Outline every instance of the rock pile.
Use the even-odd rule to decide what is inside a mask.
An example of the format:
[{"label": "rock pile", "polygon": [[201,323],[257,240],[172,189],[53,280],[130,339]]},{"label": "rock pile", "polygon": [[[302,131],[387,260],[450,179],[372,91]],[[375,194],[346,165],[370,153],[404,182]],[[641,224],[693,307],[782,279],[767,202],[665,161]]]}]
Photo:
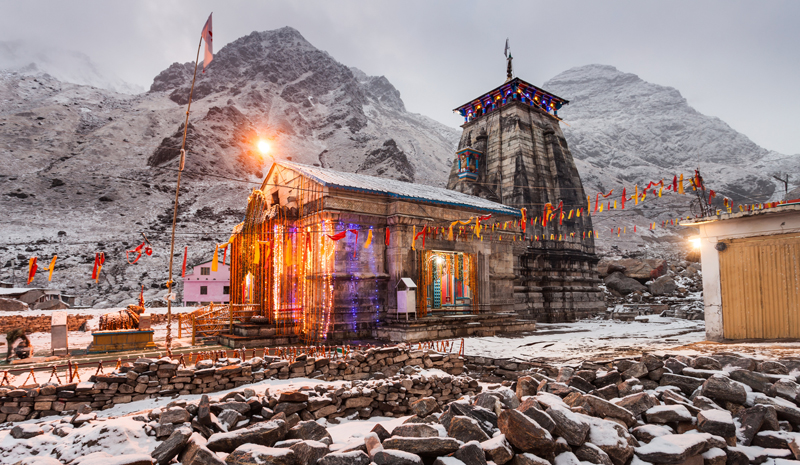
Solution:
[{"label": "rock pile", "polygon": [[[250,389],[216,403],[179,404],[149,413],[145,427],[150,433],[167,438],[152,454],[163,465],[176,455],[184,465],[221,463],[224,452],[227,464],[337,464],[536,465],[628,465],[632,464],[703,465],[780,463],[784,465],[800,463],[800,422],[800,386],[797,381],[800,359],[761,362],[737,356],[665,357],[647,356],[598,365],[587,362],[576,368],[540,368],[482,392],[468,378],[436,379],[391,379],[353,385],[349,390],[317,387],[312,390],[259,397]],[[378,425],[362,440],[331,451],[329,434],[318,420],[321,404],[337,409],[327,419],[366,417],[381,411],[391,414],[414,414],[390,432]],[[407,409],[383,410],[378,396],[402,393],[405,382],[410,384]],[[415,383],[445,384],[440,396],[425,397]],[[462,386],[460,395],[455,393],[458,383]]]},{"label": "rock pile", "polygon": [[[692,357],[678,356],[662,357],[646,354],[639,358],[602,363],[585,362],[576,367],[539,366],[522,372],[506,366],[517,378],[483,389],[469,377],[402,375],[367,381],[353,381],[341,387],[320,385],[274,395],[247,387],[212,402],[205,394],[197,401],[175,400],[166,406],[133,417],[148,434],[162,440],[151,453],[153,462],[163,465],[176,461],[186,465],[270,465],[410,464],[461,465],[760,465],[800,465],[800,358],[765,362],[730,354]],[[326,425],[379,415],[388,416],[411,415],[389,432],[379,423],[365,437],[347,445],[334,444]],[[85,428],[96,421],[86,408],[54,429],[55,434],[66,436],[72,428]],[[24,441],[43,433],[39,426],[27,424],[12,428],[11,437]]]},{"label": "rock pile", "polygon": [[283,379],[306,377],[328,381],[341,380],[349,381],[391,377],[401,373],[410,374],[421,368],[436,368],[456,376],[463,372],[464,358],[454,354],[442,354],[432,351],[411,349],[403,345],[352,352],[345,357],[332,358],[301,355],[291,361],[273,357],[255,357],[245,361],[233,358],[199,361],[191,368],[181,368],[177,361],[166,358],[158,359],[138,359],[132,364],[125,364],[117,371],[108,375],[94,376],[87,382],[58,385],[52,384],[22,388],[0,387],[0,421],[19,421],[51,415],[73,413],[86,403],[94,410],[110,408],[114,405],[156,397],[208,393],[235,388],[270,378]]}]

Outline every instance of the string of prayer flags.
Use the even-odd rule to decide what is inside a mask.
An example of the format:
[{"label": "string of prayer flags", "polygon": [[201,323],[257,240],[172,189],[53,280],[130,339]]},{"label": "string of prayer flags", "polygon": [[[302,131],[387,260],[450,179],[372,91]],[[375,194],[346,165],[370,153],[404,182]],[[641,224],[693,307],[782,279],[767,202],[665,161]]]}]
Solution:
[{"label": "string of prayer flags", "polygon": [[185,278],[186,273],[187,259],[188,246],[185,246],[184,254],[183,255],[182,268],[182,272],[181,276]]},{"label": "string of prayer flags", "polygon": [[48,268],[49,270],[48,279],[49,283],[52,279],[54,268],[57,259],[57,255],[54,255],[52,259]]},{"label": "string of prayer flags", "polygon": [[92,274],[92,278],[95,282],[99,282],[99,276],[103,265],[105,260],[105,256],[103,252],[99,252],[101,253],[96,253]]},{"label": "string of prayer flags", "polygon": [[357,255],[357,247],[358,237],[359,233],[357,229],[349,229],[351,230],[347,230],[355,235],[355,237],[353,251],[353,258],[355,259]]},{"label": "string of prayer flags", "polygon": [[[347,230],[339,232],[333,235],[325,235],[329,238],[334,241],[338,241],[342,239],[346,236]],[[388,228],[387,231],[388,233]]]},{"label": "string of prayer flags", "polygon": [[371,244],[373,236],[373,230],[371,229],[369,229],[367,239],[364,245],[364,249],[369,248],[369,247]]},{"label": "string of prayer flags", "polygon": [[30,258],[29,259],[29,264],[28,277],[27,284],[31,283],[35,277],[36,272],[38,267],[37,266],[37,257],[32,257]]},{"label": "string of prayer flags", "polygon": [[[130,264],[135,264],[139,259],[143,253],[148,256],[152,256],[152,249],[147,241],[143,241],[142,243],[133,250],[126,250],[126,260]],[[131,262],[129,257],[131,253],[136,254],[136,258]]]},{"label": "string of prayer flags", "polygon": [[212,259],[211,270],[213,272],[217,272],[218,270],[218,258],[219,244],[216,244]]}]

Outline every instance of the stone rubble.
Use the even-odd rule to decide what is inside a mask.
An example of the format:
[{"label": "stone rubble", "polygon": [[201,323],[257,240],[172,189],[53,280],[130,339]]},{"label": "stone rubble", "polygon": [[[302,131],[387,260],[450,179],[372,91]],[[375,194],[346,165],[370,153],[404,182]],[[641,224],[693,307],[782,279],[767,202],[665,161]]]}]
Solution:
[{"label": "stone rubble", "polygon": [[[800,465],[800,399],[797,394],[800,358],[763,362],[727,354],[704,357],[644,355],[637,359],[622,359],[609,362],[584,362],[578,367],[537,366],[514,371],[516,377],[484,388],[474,379],[464,376],[395,375],[367,381],[353,380],[341,387],[319,385],[276,394],[245,388],[213,401],[206,396],[195,402],[179,400],[135,417],[146,433],[162,440],[152,453],[153,463],[166,464],[178,460],[185,465],[232,464],[351,465],[355,464],[576,465]],[[411,416],[390,432],[379,424],[361,440],[334,447],[326,426],[345,420],[379,416]],[[27,438],[41,433],[39,426],[27,424],[12,431],[12,437]],[[62,420],[65,425],[88,413],[84,410]],[[86,420],[81,429],[98,420]],[[732,376],[752,381],[747,385]]]}]

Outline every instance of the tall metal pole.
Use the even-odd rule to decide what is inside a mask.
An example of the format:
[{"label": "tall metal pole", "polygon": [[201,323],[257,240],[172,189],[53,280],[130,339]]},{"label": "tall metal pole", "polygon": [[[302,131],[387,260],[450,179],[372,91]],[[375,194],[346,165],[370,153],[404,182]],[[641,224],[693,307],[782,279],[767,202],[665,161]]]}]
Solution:
[{"label": "tall metal pole", "polygon": [[186,114],[184,129],[180,154],[180,160],[174,205],[169,262],[169,274],[167,284],[168,291],[167,308],[167,324],[166,345],[167,355],[172,356],[171,347],[172,343],[171,328],[171,306],[172,302],[173,272],[175,235],[181,175],[185,164],[185,145],[187,137],[189,114],[192,101],[193,90],[196,79],[196,75],[199,59],[199,53],[202,46],[202,37],[200,38],[195,64],[193,77]]}]

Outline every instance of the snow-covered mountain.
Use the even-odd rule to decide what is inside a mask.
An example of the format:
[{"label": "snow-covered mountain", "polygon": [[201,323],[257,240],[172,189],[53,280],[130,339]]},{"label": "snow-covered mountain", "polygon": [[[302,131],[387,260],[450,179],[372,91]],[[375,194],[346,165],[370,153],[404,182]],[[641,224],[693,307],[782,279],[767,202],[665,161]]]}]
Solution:
[{"label": "snow-covered mountain", "polygon": [[[140,284],[150,287],[146,295],[151,298],[164,293],[177,161],[193,63],[175,64],[156,76],[149,92],[130,95],[60,81],[49,74],[14,71],[0,72],[0,206],[8,218],[0,223],[0,279],[22,285],[30,255],[47,262],[54,253],[59,255],[52,285],[83,297],[83,304],[115,304],[136,297]],[[255,149],[260,137],[270,140],[276,158],[430,184],[444,184],[459,132],[421,115],[407,112],[398,91],[383,77],[373,77],[345,66],[310,44],[293,28],[279,30],[253,33],[221,48],[204,74],[198,73],[189,127],[187,166],[182,182],[175,269],[179,271],[184,245],[189,247],[189,264],[211,256],[214,242],[226,241],[233,226],[240,221],[250,189],[258,187],[271,162]],[[141,243],[143,231],[156,248],[152,257],[144,257],[135,265],[126,264],[124,251]],[[106,252],[107,261],[99,284],[89,280],[95,252]],[[46,274],[40,273],[33,285],[47,285]]]},{"label": "snow-covered mountain", "polygon": [[[715,202],[721,206],[723,195],[732,198],[737,204],[781,200],[784,194],[784,186],[773,179],[771,175],[779,172],[800,173],[800,156],[788,156],[762,148],[718,118],[704,115],[692,108],[678,90],[644,81],[634,74],[622,72],[609,65],[588,65],[567,70],[544,83],[542,87],[570,101],[558,114],[565,119],[562,128],[581,175],[587,195],[616,189],[613,198],[619,199],[622,187],[632,188],[635,184],[641,188],[651,181],[671,181],[673,176],[683,174],[688,178],[698,166],[708,186],[719,194]],[[694,195],[676,196],[669,194],[659,199],[651,198],[637,208],[624,212],[605,213],[595,217],[595,227],[601,232],[599,244],[602,251],[616,246],[622,250],[643,250],[658,242],[672,243],[679,239],[675,236],[695,233],[689,228],[676,228],[618,238],[610,234],[610,227],[626,227],[631,231],[636,224],[640,232],[651,221],[659,222],[690,214],[689,204]],[[800,180],[795,177],[790,180],[795,188]],[[749,111],[747,103],[743,101],[743,111]]]},{"label": "snow-covered mountain", "polygon": [[[164,294],[178,153],[193,63],[174,64],[156,76],[149,91],[133,95],[72,83],[32,69],[0,72],[0,208],[6,219],[0,223],[0,280],[23,284],[29,256],[46,263],[56,252],[59,256],[52,285],[98,306],[132,301],[143,283],[148,299]],[[443,186],[460,132],[424,116],[407,112],[398,90],[384,77],[369,76],[357,69],[345,66],[307,42],[295,29],[285,28],[247,35],[223,47],[203,75],[199,73],[189,122],[187,163],[181,189],[175,269],[179,273],[183,247],[189,246],[189,264],[210,258],[214,243],[225,241],[242,216],[250,189],[258,187],[272,160],[255,151],[255,143],[262,138],[270,140],[275,158]],[[566,71],[542,86],[572,102],[559,112],[565,119],[564,131],[589,193],[649,182],[681,172],[688,174],[698,163],[711,188],[736,199],[766,200],[779,194],[768,175],[772,169],[799,173],[798,160],[762,149],[718,119],[699,114],[673,89],[651,84],[607,66],[592,65]],[[610,214],[594,219],[598,231],[621,225],[645,227],[651,219],[659,221],[687,211],[688,196],[649,202],[622,215]],[[601,251],[621,243],[634,250],[676,242],[675,230],[632,236],[627,242],[607,241],[608,232],[600,235]],[[142,242],[141,232],[146,234],[156,250],[133,266],[126,263],[125,252]],[[95,252],[106,252],[107,260],[99,284],[89,280]],[[48,286],[44,272],[32,284]]]},{"label": "snow-covered mountain", "polygon": [[35,76],[40,73],[46,73],[61,81],[75,84],[86,85],[127,94],[137,94],[146,90],[140,86],[126,82],[106,69],[102,69],[85,54],[77,51],[61,49],[51,44],[41,46],[31,42],[13,41],[0,41],[0,69],[9,71],[13,70],[29,76]]}]

